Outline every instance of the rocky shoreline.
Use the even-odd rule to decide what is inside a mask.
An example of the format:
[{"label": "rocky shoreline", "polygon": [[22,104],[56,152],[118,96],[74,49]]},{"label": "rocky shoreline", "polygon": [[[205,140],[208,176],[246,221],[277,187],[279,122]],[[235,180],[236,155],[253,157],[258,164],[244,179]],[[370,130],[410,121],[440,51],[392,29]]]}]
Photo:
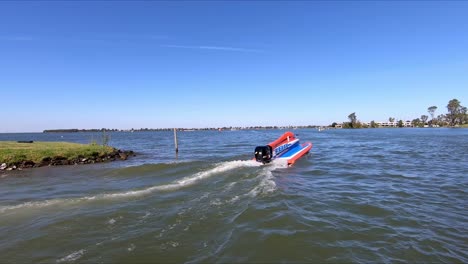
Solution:
[{"label": "rocky shoreline", "polygon": [[0,164],[0,170],[12,171],[13,170],[20,170],[30,168],[34,168],[48,166],[74,165],[83,164],[90,164],[106,162],[120,160],[126,160],[130,157],[134,157],[135,153],[132,151],[128,151],[116,149],[110,153],[100,155],[98,152],[93,152],[91,156],[79,156],[75,158],[69,159],[65,157],[61,156],[48,157],[44,158],[40,162],[36,162],[29,160],[23,160],[23,161],[10,164],[4,163]]}]

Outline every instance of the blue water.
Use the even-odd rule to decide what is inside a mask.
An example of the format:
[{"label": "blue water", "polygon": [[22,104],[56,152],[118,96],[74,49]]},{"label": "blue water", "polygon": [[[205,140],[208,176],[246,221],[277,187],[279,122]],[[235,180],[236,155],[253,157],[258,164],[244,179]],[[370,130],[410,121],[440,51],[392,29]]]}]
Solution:
[{"label": "blue water", "polygon": [[[311,153],[288,168],[280,164],[261,165],[252,161],[254,147],[273,141],[282,134],[283,130],[217,131],[179,132],[179,155],[174,154],[173,132],[157,132],[111,133],[110,145],[123,149],[136,151],[137,156],[126,161],[88,165],[49,167],[10,172],[0,172],[0,257],[5,263],[42,262],[66,263],[85,262],[137,263],[174,262],[195,263],[218,262],[383,262],[468,263],[468,214],[466,208],[468,197],[468,129],[439,129],[396,128],[392,129],[328,130],[319,132],[313,129],[293,130],[303,142],[310,141],[314,144]],[[101,140],[102,133],[34,134],[0,134],[0,140],[66,141],[85,143]]]}]

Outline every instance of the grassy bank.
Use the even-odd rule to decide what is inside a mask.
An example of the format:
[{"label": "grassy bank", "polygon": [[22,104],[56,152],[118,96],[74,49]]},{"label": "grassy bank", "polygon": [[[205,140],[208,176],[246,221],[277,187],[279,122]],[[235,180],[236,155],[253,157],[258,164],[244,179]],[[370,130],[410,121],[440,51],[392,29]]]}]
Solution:
[{"label": "grassy bank", "polygon": [[0,141],[0,164],[4,163],[8,164],[18,164],[25,161],[31,161],[38,164],[46,160],[53,159],[58,157],[62,160],[72,160],[110,155],[116,152],[116,149],[108,146],[103,146],[95,144],[83,144],[64,142],[43,142],[21,143],[10,141]]}]

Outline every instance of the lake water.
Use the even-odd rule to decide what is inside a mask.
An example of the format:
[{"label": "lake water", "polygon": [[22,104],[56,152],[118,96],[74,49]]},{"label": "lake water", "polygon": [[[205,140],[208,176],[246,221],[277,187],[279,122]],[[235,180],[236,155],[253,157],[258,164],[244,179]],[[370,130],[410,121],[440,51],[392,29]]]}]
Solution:
[{"label": "lake water", "polygon": [[[301,159],[292,167],[286,168],[279,164],[261,165],[251,160],[255,146],[264,145],[280,136],[284,130],[218,131],[178,132],[180,155],[175,156],[172,132],[111,133],[110,145],[137,152],[137,156],[125,161],[88,165],[49,167],[10,172],[0,172],[0,259],[2,263],[124,263],[165,262],[190,263],[223,262],[380,262],[384,263],[407,262],[468,263],[468,129],[409,129],[326,130],[321,132],[312,129],[294,130],[302,141],[311,141],[314,145],[309,155]],[[74,133],[52,134],[33,133],[29,134],[0,134],[0,140],[66,141],[88,143],[101,137],[100,133]]]}]

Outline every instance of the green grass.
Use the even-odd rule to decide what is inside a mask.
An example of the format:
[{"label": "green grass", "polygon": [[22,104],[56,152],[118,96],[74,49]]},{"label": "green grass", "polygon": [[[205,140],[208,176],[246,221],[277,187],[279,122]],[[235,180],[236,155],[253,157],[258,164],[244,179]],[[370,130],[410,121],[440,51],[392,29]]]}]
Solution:
[{"label": "green grass", "polygon": [[40,162],[45,158],[52,158],[58,156],[64,157],[70,160],[82,156],[86,158],[98,153],[99,155],[110,154],[115,148],[94,144],[83,144],[64,142],[45,142],[23,143],[19,143],[11,141],[0,141],[0,164],[3,163],[12,164],[27,160],[30,160],[36,163]]}]

